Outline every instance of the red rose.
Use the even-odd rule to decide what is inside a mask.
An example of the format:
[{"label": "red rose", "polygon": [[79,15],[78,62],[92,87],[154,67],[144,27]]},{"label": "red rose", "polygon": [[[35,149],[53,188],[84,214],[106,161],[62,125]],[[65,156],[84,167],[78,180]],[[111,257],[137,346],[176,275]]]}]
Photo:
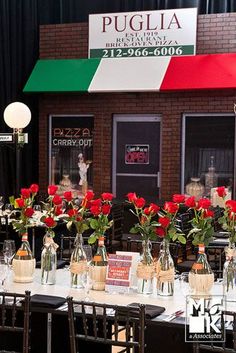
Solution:
[{"label": "red rose", "polygon": [[170,219],[169,218],[164,216],[165,217],[160,217],[159,220],[159,222],[163,228],[167,228],[168,227],[170,223]]},{"label": "red rose", "polygon": [[67,212],[67,215],[68,213],[69,217],[73,217],[74,216],[78,213],[77,210],[73,209],[69,209]]},{"label": "red rose", "polygon": [[52,217],[48,217],[44,219],[44,222],[47,227],[50,228],[54,227],[56,224],[56,223]]},{"label": "red rose", "polygon": [[165,230],[161,227],[156,227],[155,232],[158,237],[162,237],[161,238],[165,236]]},{"label": "red rose", "polygon": [[236,213],[236,201],[234,200],[230,200],[226,201],[226,204],[227,208],[231,208],[229,209],[234,213]]},{"label": "red rose", "polygon": [[99,215],[101,211],[101,207],[96,205],[92,206],[91,205],[90,211],[94,216],[98,216]]},{"label": "red rose", "polygon": [[136,193],[128,193],[127,196],[129,202],[134,202],[137,198]]},{"label": "red rose", "polygon": [[223,197],[222,198],[226,196],[227,192],[226,194],[226,188],[223,186],[219,187],[218,188],[217,186],[216,191],[219,197]]},{"label": "red rose", "polygon": [[48,194],[52,196],[53,195],[55,195],[56,191],[57,193],[58,187],[55,185],[49,185],[48,188]]},{"label": "red rose", "polygon": [[55,209],[55,214],[58,216],[62,214],[63,212],[61,207],[60,206],[56,206]]},{"label": "red rose", "polygon": [[58,195],[54,195],[53,200],[52,198],[52,202],[55,204],[53,205],[61,205],[62,203],[62,198]]},{"label": "red rose", "polygon": [[108,204],[104,204],[102,207],[102,213],[105,215],[109,215],[111,210],[111,206]]},{"label": "red rose", "polygon": [[176,203],[172,202],[165,202],[164,206],[164,210],[169,213],[173,214],[177,212],[179,207]]},{"label": "red rose", "polygon": [[19,208],[23,208],[25,206],[25,202],[23,198],[17,198],[19,199],[15,199],[15,201],[17,204]]},{"label": "red rose", "polygon": [[96,200],[92,200],[91,203],[91,207],[94,206],[101,207],[102,201],[101,199],[94,199]]},{"label": "red rose", "polygon": [[204,210],[203,217],[206,218],[213,218],[214,216],[214,212],[210,210],[206,209],[208,210]]},{"label": "red rose", "polygon": [[85,195],[85,199],[89,201],[91,201],[94,197],[94,193],[91,191],[87,191]]},{"label": "red rose", "polygon": [[146,216],[142,216],[140,220],[141,225],[144,225],[147,221],[147,217]]},{"label": "red rose", "polygon": [[29,207],[25,209],[24,214],[26,217],[33,217],[31,216],[35,213],[34,212],[33,208]]},{"label": "red rose", "polygon": [[77,223],[78,222],[81,222],[83,219],[84,218],[80,215],[79,214],[76,218]]},{"label": "red rose", "polygon": [[65,192],[64,193],[64,197],[66,200],[66,201],[70,202],[72,199],[72,195],[71,191],[67,191]]},{"label": "red rose", "polygon": [[136,198],[134,201],[134,203],[137,208],[141,208],[144,207],[144,206],[146,202],[144,198],[140,197],[141,198]]},{"label": "red rose", "polygon": [[203,209],[207,209],[211,206],[211,202],[210,200],[206,198],[203,198],[199,200],[198,203],[198,209],[202,208]]},{"label": "red rose", "polygon": [[196,204],[195,197],[193,196],[190,197],[185,200],[185,205],[190,208],[195,208],[196,206]]},{"label": "red rose", "polygon": [[39,186],[36,184],[32,184],[30,187],[30,189],[31,193],[36,194],[39,190]]},{"label": "red rose", "polygon": [[143,211],[145,215],[149,216],[151,214],[151,210],[150,207],[146,207],[146,209],[145,207]]},{"label": "red rose", "polygon": [[151,203],[149,207],[150,210],[152,214],[156,214],[160,209],[161,208],[157,205],[153,203]]},{"label": "red rose", "polygon": [[22,187],[21,192],[22,197],[26,199],[26,198],[30,198],[30,193],[31,193],[30,189],[23,188]]},{"label": "red rose", "polygon": [[103,200],[106,201],[112,201],[113,197],[114,197],[112,193],[102,193],[102,195],[101,195]]},{"label": "red rose", "polygon": [[185,201],[185,195],[181,194],[174,194],[172,198],[173,202],[178,203],[184,203]]}]

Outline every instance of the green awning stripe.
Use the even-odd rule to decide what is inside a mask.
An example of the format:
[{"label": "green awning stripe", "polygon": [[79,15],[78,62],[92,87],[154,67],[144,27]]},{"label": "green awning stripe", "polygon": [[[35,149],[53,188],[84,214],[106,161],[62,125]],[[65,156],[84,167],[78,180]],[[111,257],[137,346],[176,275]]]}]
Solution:
[{"label": "green awning stripe", "polygon": [[89,87],[90,83],[94,76],[101,59],[97,58],[91,59],[78,59],[38,60],[23,90],[25,92],[87,92]]}]

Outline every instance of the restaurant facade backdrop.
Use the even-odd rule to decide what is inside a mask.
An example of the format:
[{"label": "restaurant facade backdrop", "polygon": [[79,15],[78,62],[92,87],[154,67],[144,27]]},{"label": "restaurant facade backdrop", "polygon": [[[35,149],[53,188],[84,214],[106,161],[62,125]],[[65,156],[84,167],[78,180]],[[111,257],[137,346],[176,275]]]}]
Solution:
[{"label": "restaurant facade backdrop", "polygon": [[[167,75],[171,74],[168,65],[177,65],[178,76],[173,70],[173,76],[169,78],[170,84],[178,88],[162,90],[168,83],[168,76],[161,77],[159,89],[135,89],[124,87],[109,90],[103,80],[107,80],[114,86],[119,79],[117,72],[124,78],[129,75],[132,58],[121,57],[123,74],[115,62],[116,58],[110,58],[116,48],[110,48],[104,54],[110,56],[96,63],[96,59],[89,59],[96,66],[95,73],[88,80],[86,89],[74,89],[77,82],[84,80],[83,76],[71,77],[72,84],[69,88],[59,84],[57,89],[49,86],[33,89],[26,85],[25,92],[40,92],[39,145],[39,182],[45,189],[49,181],[62,186],[68,177],[72,189],[82,191],[81,178],[79,174],[78,159],[82,154],[87,170],[87,187],[93,189],[97,194],[106,190],[113,191],[118,199],[123,199],[127,191],[135,191],[149,199],[168,199],[172,193],[186,192],[186,186],[195,180],[203,186],[203,194],[208,194],[209,171],[213,172],[214,186],[225,184],[233,193],[235,188],[235,124],[234,103],[236,99],[235,82],[231,84],[229,78],[225,85],[216,83],[208,86],[209,77],[201,87],[194,87],[195,80],[201,73],[201,64],[197,66],[198,72],[188,71],[188,64],[179,64],[175,58],[163,55],[167,61]],[[79,59],[87,59],[89,50],[88,23],[40,26],[40,62],[62,63]],[[196,47],[190,54],[195,53],[205,59],[216,58],[205,54],[221,54],[215,59],[227,62],[233,60],[236,52],[235,30],[236,13],[197,15]],[[141,79],[146,69],[145,62],[146,50],[136,73],[136,77]],[[211,78],[221,74],[212,63],[208,68]],[[109,77],[98,75],[109,60]],[[181,81],[191,88],[179,89],[176,77],[181,77]],[[178,27],[178,19],[173,17],[166,25]],[[96,85],[100,78],[102,82],[100,92]],[[112,21],[107,15],[104,26]],[[149,22],[149,31],[154,25]],[[231,67],[233,77],[235,69]],[[90,145],[83,145],[89,141]]]}]

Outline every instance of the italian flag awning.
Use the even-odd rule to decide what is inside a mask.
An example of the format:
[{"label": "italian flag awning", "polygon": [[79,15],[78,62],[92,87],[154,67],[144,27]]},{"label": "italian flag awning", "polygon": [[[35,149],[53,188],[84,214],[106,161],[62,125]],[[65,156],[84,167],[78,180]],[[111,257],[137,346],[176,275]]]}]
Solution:
[{"label": "italian flag awning", "polygon": [[169,91],[211,89],[225,89],[236,88],[236,53],[228,53],[226,54],[216,54],[189,56],[169,57],[118,58],[100,59],[69,59],[47,60],[39,60],[36,64],[24,88],[24,92],[123,92],[138,92]]}]

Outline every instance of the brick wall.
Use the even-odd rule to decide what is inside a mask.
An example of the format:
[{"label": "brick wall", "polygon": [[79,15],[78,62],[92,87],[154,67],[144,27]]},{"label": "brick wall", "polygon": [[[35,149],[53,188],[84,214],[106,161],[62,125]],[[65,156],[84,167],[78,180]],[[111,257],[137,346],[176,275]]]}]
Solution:
[{"label": "brick wall", "polygon": [[[94,142],[94,159],[93,163],[94,177],[94,189],[96,193],[111,190],[111,178],[112,114],[160,114],[162,118],[161,174],[162,178],[161,188],[162,198],[167,199],[173,194],[180,191],[181,136],[181,122],[183,113],[233,113],[233,104],[236,100],[236,93],[234,89],[230,91],[211,91],[175,93],[126,93],[120,94],[116,93],[104,94],[46,94],[40,96],[40,130],[39,137],[40,149],[39,162],[40,182],[41,188],[46,187],[48,181],[47,174],[47,122],[49,114],[94,114],[95,131]],[[40,38],[40,58],[86,58],[88,50],[87,43],[88,28],[86,23],[78,24],[54,25],[42,26]],[[236,52],[236,41],[235,37],[236,25],[236,13],[226,14],[202,15],[198,17],[198,23],[197,50],[198,54],[224,52]]]}]

